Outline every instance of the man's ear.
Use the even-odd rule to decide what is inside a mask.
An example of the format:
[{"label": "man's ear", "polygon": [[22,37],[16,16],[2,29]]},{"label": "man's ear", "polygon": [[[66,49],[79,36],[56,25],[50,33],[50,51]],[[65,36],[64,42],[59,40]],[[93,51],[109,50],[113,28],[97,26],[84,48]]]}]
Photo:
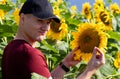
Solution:
[{"label": "man's ear", "polygon": [[25,15],[26,14],[22,13],[20,15],[20,21],[22,25],[24,23],[24,19]]}]

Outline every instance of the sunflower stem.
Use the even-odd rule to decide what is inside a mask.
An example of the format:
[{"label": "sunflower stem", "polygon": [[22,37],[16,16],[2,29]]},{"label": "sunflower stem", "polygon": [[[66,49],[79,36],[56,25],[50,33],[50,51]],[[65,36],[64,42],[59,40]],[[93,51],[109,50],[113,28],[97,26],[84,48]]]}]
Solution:
[{"label": "sunflower stem", "polygon": [[68,49],[67,48],[68,52],[67,52],[68,54],[70,50],[70,46],[69,42],[71,37],[70,33],[71,35],[71,31],[70,30],[68,34],[70,35],[67,35],[67,39]]}]

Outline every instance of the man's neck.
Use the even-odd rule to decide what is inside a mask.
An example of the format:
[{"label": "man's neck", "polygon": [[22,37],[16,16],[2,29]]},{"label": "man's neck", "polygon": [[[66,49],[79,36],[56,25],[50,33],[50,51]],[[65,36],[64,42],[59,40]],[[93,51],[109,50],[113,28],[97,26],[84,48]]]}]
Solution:
[{"label": "man's neck", "polygon": [[20,34],[18,33],[17,33],[14,39],[14,40],[19,39],[24,40],[29,43],[32,47],[35,47],[35,42],[37,41],[33,41]]}]

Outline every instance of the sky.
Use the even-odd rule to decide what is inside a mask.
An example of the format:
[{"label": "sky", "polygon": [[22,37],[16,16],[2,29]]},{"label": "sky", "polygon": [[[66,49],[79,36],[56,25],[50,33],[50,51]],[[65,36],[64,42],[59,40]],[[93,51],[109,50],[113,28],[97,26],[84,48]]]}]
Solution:
[{"label": "sky", "polygon": [[[95,0],[67,0],[70,5],[70,6],[75,5],[76,5],[79,11],[82,9],[82,4],[86,2],[89,2],[92,6],[94,4]],[[120,0],[112,0],[112,2],[114,2],[118,3],[119,7],[120,5]],[[11,1],[15,1],[17,0],[13,0]],[[103,1],[108,1],[106,0],[105,0]],[[105,3],[106,5],[106,2]]]},{"label": "sky", "polygon": [[[68,0],[69,3],[72,7],[72,5],[76,5],[79,11],[80,9],[81,11],[82,4],[86,2],[88,2],[92,5],[93,5],[95,0]],[[114,2],[118,3],[119,7],[120,5],[120,0],[112,0],[112,2]],[[105,1],[107,0],[103,0]],[[105,3],[106,5],[106,2]]]}]

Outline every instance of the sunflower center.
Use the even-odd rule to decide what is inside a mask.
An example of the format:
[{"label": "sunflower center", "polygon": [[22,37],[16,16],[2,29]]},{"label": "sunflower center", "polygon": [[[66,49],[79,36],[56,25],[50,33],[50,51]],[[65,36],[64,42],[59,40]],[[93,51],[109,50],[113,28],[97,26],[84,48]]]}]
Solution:
[{"label": "sunflower center", "polygon": [[87,36],[84,38],[84,42],[88,42],[92,39],[88,36]]},{"label": "sunflower center", "polygon": [[106,25],[110,25],[110,21],[106,21],[108,22],[102,22]]},{"label": "sunflower center", "polygon": [[61,23],[52,22],[50,28],[52,30],[54,31],[52,32],[58,33],[63,29],[60,29]]},{"label": "sunflower center", "polygon": [[85,14],[88,15],[89,15],[89,8],[86,8],[85,10]]},{"label": "sunflower center", "polygon": [[93,50],[95,46],[98,47],[99,47],[100,41],[100,36],[98,35],[98,31],[97,31],[94,29],[86,29],[79,37],[79,42],[78,40],[79,43],[81,52],[88,53],[94,52],[93,51]]},{"label": "sunflower center", "polygon": [[106,14],[103,12],[100,13],[100,18],[102,22],[105,22],[107,19],[107,14]]},{"label": "sunflower center", "polygon": [[109,19],[107,14],[103,12],[100,13],[100,18],[102,22],[106,25],[109,25],[110,23],[110,19]]},{"label": "sunflower center", "polygon": [[101,3],[98,3],[98,6],[101,6]]}]

